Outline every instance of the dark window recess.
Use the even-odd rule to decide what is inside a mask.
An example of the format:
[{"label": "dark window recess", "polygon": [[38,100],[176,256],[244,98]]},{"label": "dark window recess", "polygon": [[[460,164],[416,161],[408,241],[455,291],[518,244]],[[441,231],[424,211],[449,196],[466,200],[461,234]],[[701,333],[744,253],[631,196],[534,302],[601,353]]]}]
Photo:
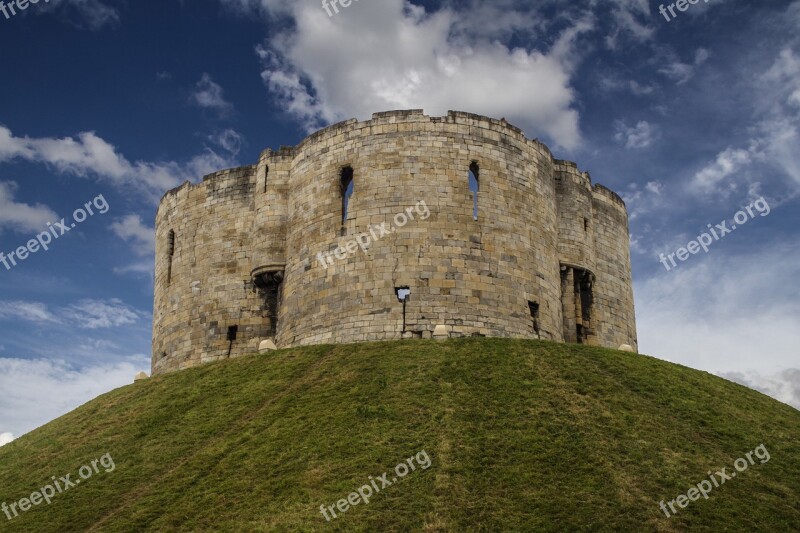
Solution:
[{"label": "dark window recess", "polygon": [[172,266],[175,249],[175,234],[174,230],[170,230],[168,236],[168,254],[167,277],[167,286],[171,283],[172,270]]},{"label": "dark window recess", "polygon": [[227,332],[227,339],[229,342],[228,358],[231,355],[233,342],[236,340],[238,332],[238,324],[233,326],[229,326]]},{"label": "dark window recess", "polygon": [[595,275],[587,270],[566,265],[561,265],[561,279],[563,330],[565,342],[587,343],[592,344],[596,335],[593,325],[593,285],[595,281]]},{"label": "dark window recess", "polygon": [[265,193],[267,192],[267,188],[269,171],[269,166],[266,166],[265,173],[264,184],[264,188],[263,192]]},{"label": "dark window recess", "polygon": [[472,161],[469,168],[469,187],[473,194],[473,219],[478,220],[478,194],[480,187],[480,170],[477,161]]},{"label": "dark window recess", "polygon": [[281,300],[282,288],[282,283],[284,279],[284,271],[275,271],[260,275],[255,281],[256,286],[264,300],[264,305],[261,309],[265,310],[270,323],[267,335],[271,337],[277,336],[279,309]]},{"label": "dark window recess", "polygon": [[582,314],[582,320],[588,325],[592,318],[593,294],[593,277],[591,273],[585,272],[581,279],[579,288]]},{"label": "dark window recess", "polygon": [[403,305],[403,322],[402,333],[406,333],[406,304],[410,296],[411,292],[409,286],[404,286],[400,287],[396,287],[395,292],[398,299]]},{"label": "dark window recess", "polygon": [[584,231],[588,232],[589,226],[589,222],[588,218],[584,218]]},{"label": "dark window recess", "polygon": [[342,201],[342,228],[344,228],[348,213],[350,200],[354,190],[354,182],[353,177],[354,175],[352,167],[347,166],[342,169],[340,177],[340,190]]},{"label": "dark window recess", "polygon": [[540,336],[539,319],[539,313],[540,307],[538,302],[532,301],[528,301],[529,310],[532,318],[533,324],[533,331],[538,338]]},{"label": "dark window recess", "polygon": [[575,274],[576,324],[577,322],[577,343],[583,343],[588,342],[590,336],[594,334],[592,323],[593,291],[593,276],[590,272],[576,269]]}]

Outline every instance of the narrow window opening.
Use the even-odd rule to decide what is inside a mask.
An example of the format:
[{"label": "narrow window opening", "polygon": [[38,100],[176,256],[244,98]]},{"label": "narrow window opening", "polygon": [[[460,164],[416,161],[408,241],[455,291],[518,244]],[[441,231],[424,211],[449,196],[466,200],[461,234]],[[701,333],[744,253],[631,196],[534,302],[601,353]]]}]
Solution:
[{"label": "narrow window opening", "polygon": [[540,306],[538,302],[532,301],[528,301],[529,310],[532,318],[533,326],[533,331],[537,338],[541,338],[540,337],[539,314]]},{"label": "narrow window opening", "polygon": [[594,334],[592,323],[593,289],[594,276],[588,271],[575,269],[574,274],[575,317],[577,341],[579,343],[587,343]]},{"label": "narrow window opening", "polygon": [[401,287],[396,287],[395,292],[398,299],[403,305],[403,322],[402,333],[406,333],[406,304],[410,296],[411,292],[409,286],[405,286]]},{"label": "narrow window opening", "polygon": [[591,334],[591,326],[593,302],[593,276],[590,272],[586,271],[582,277],[579,290],[580,290],[580,295],[582,315],[582,320],[586,330]]},{"label": "narrow window opening", "polygon": [[278,329],[278,321],[279,311],[282,289],[282,282],[284,278],[284,271],[278,271],[266,275],[266,287],[265,285],[267,311],[270,322],[270,336],[276,337]]},{"label": "narrow window opening", "polygon": [[561,283],[563,318],[563,333],[565,342],[593,344],[596,340],[596,332],[594,328],[593,311],[594,300],[593,287],[595,280],[595,275],[590,271],[578,268],[562,265],[561,269]]},{"label": "narrow window opening", "polygon": [[589,222],[588,218],[584,218],[584,231],[587,232],[588,232],[589,226]]},{"label": "narrow window opening", "polygon": [[170,230],[168,236],[168,258],[167,281],[167,285],[171,284],[172,270],[172,266],[175,249],[175,234],[174,230]]},{"label": "narrow window opening", "polygon": [[269,166],[266,166],[265,172],[264,183],[264,188],[263,192],[265,193],[267,192],[267,188],[269,171]]},{"label": "narrow window opening", "polygon": [[238,332],[238,325],[228,326],[227,335],[227,339],[229,342],[228,358],[231,355],[233,342],[236,340]]},{"label": "narrow window opening", "polygon": [[354,191],[353,170],[351,166],[347,166],[342,169],[340,177],[340,189],[342,200],[342,228],[344,228],[348,215],[349,205],[351,197]]},{"label": "narrow window opening", "polygon": [[469,187],[473,195],[473,219],[478,221],[478,194],[480,186],[480,170],[477,161],[472,161],[469,168]]}]

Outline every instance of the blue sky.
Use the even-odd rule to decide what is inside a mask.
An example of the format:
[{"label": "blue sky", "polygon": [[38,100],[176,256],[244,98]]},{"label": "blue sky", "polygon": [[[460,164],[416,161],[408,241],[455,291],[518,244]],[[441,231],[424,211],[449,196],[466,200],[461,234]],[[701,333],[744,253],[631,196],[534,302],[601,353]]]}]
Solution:
[{"label": "blue sky", "polygon": [[[263,148],[295,144],[311,131],[336,121],[392,109],[421,108],[434,117],[455,109],[504,118],[547,143],[558,157],[574,160],[597,181],[623,194],[631,213],[632,253],[641,352],[737,380],[800,408],[798,193],[800,182],[800,0],[699,2],[667,22],[655,3],[639,0],[409,2],[401,0],[361,0],[329,16],[318,0],[50,0],[0,20],[0,250],[7,255],[89,203],[95,213],[8,270],[0,263],[0,443],[25,433],[105,391],[130,382],[138,370],[149,370],[154,216],[158,200],[165,190],[218,169],[255,162]],[[761,198],[770,208],[669,271],[658,261]]]}]

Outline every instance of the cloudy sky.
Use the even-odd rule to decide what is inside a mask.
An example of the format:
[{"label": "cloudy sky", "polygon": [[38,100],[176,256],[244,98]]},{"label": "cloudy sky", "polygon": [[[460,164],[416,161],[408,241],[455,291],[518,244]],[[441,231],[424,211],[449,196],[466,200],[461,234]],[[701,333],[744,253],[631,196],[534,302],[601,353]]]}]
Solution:
[{"label": "cloudy sky", "polygon": [[[574,160],[597,181],[621,193],[629,206],[640,351],[733,379],[800,408],[800,242],[798,204],[800,180],[800,0],[711,0],[665,16],[647,0],[474,0],[444,1],[364,0],[325,9],[318,0],[53,0],[0,16],[0,253],[9,254],[39,234],[44,242],[35,253],[0,266],[0,446],[108,390],[130,382],[138,370],[149,370],[154,216],[158,199],[168,189],[218,169],[255,162],[262,148],[295,144],[314,129],[351,117],[366,119],[375,111],[421,107],[431,116],[455,109],[504,118],[547,143],[558,157]],[[674,267],[662,259],[724,221],[738,227]]]}]

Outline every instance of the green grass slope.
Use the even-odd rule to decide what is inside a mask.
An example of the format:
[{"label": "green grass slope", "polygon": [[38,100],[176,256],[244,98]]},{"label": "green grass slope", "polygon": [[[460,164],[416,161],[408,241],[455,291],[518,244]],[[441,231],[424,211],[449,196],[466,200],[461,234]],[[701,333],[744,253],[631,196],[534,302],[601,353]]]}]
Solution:
[{"label": "green grass slope", "polygon": [[[11,520],[0,514],[0,531],[584,531],[797,531],[800,526],[800,412],[756,392],[708,374],[646,357],[598,348],[533,341],[474,338],[443,342],[419,341],[309,347],[232,360],[151,379],[110,392],[0,449],[0,502],[14,503],[63,475],[79,480],[78,469],[107,453],[114,461],[114,471],[99,470],[87,479]],[[763,443],[771,457],[753,465],[667,519],[657,502],[675,498],[723,467],[734,473],[734,461]],[[320,512],[375,479],[377,488],[368,504],[358,502],[328,522]],[[378,477],[398,478],[395,466],[425,451],[430,461],[428,469],[412,459],[416,469],[382,490]]]}]

